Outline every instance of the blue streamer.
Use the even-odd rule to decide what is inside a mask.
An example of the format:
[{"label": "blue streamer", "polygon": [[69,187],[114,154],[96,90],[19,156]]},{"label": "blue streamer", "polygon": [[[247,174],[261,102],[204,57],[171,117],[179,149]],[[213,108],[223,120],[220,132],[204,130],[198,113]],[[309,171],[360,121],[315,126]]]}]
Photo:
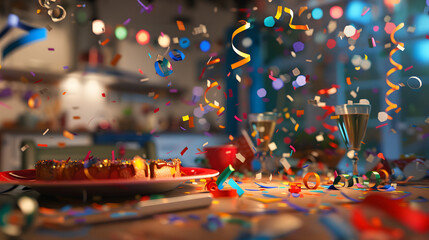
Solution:
[{"label": "blue streamer", "polygon": [[19,47],[47,39],[47,29],[43,28],[35,28],[23,23],[19,19],[19,17],[11,13],[8,18],[8,22],[6,27],[0,32],[0,39],[8,33],[11,29],[15,28],[19,28],[23,30],[28,31],[28,33],[10,43],[3,49],[2,54],[3,59],[7,57],[11,53]]},{"label": "blue streamer", "polygon": [[184,53],[177,49],[173,49],[173,50],[169,52],[169,54],[170,58],[174,60],[175,61],[181,61],[185,59],[185,57]]}]

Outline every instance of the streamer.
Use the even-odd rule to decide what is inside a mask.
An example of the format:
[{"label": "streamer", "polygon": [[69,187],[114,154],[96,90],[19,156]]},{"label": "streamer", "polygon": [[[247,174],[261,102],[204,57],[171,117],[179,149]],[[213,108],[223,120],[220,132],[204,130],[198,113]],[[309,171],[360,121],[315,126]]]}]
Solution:
[{"label": "streamer", "polygon": [[239,22],[244,24],[233,32],[231,40],[231,44],[233,49],[235,53],[244,58],[244,59],[241,60],[235,63],[231,64],[231,68],[234,69],[240,67],[249,62],[250,62],[251,58],[250,54],[249,54],[242,52],[235,47],[233,43],[234,37],[238,34],[250,28],[250,23],[244,20],[240,20]]},{"label": "streamer", "polygon": [[[389,70],[386,74],[386,81],[387,85],[391,88],[386,92],[385,99],[386,103],[388,106],[385,110],[386,113],[391,110],[395,109],[399,106],[398,105],[390,101],[387,97],[397,90],[399,90],[400,86],[393,83],[388,79],[388,77],[398,70],[402,70],[403,66],[400,64],[395,62],[392,57],[395,52],[404,47],[404,43],[400,42],[397,42],[395,38],[394,39],[394,34],[399,30],[404,27],[404,23],[400,23],[391,33],[390,37],[393,44],[398,46],[397,47],[391,50],[389,54],[389,57],[390,63],[395,66]],[[392,120],[392,118],[389,114],[387,119]]]},{"label": "streamer", "polygon": [[4,48],[2,52],[2,58],[4,59],[11,53],[16,49],[22,46],[39,41],[45,40],[47,37],[47,29],[43,28],[35,28],[21,22],[18,16],[14,15],[15,14],[10,14],[8,18],[7,26],[0,32],[0,39],[5,35],[13,28],[19,28],[28,32],[24,35],[22,37],[18,38],[10,43],[6,46]]},{"label": "streamer", "polygon": [[292,23],[294,15],[293,10],[290,9],[286,7],[284,7],[284,11],[290,15],[291,17],[289,24],[290,28],[297,30],[309,30],[309,29],[308,25],[293,25]]},{"label": "streamer", "polygon": [[209,104],[208,105],[216,109],[218,109],[217,115],[219,115],[225,110],[224,107],[221,107],[214,104],[209,101],[206,96],[209,90],[214,87],[218,85],[218,83],[216,82],[212,82],[214,83],[211,83],[209,87],[205,90],[204,95],[205,102]]}]

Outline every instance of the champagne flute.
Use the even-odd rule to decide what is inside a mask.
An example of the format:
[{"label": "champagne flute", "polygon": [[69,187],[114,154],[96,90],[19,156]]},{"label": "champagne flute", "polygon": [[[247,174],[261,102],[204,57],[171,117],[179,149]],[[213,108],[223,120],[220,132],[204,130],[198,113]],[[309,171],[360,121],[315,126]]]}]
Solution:
[{"label": "champagne flute", "polygon": [[[278,114],[273,112],[265,112],[263,113],[252,113],[248,115],[248,119],[250,124],[251,133],[252,137],[256,140],[256,150],[258,153],[265,154],[269,151],[269,145],[271,141],[276,125],[276,121],[278,117]],[[265,161],[261,159],[261,173],[269,172],[266,165]]]},{"label": "champagne flute", "polygon": [[352,160],[353,164],[353,175],[358,175],[357,163],[359,159],[358,156],[358,152],[361,148],[361,143],[364,138],[371,109],[370,104],[357,104],[352,104],[336,105],[335,112],[338,117],[337,120],[338,127],[346,146],[348,150],[355,150],[354,156]]}]

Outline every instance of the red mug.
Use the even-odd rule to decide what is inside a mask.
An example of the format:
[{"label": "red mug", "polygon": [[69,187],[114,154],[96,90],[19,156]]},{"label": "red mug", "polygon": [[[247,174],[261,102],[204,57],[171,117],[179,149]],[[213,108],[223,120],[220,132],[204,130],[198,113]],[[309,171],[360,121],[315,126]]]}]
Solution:
[{"label": "red mug", "polygon": [[204,150],[206,151],[205,155],[208,160],[208,162],[212,169],[219,170],[217,171],[221,172],[227,167],[231,164],[233,166],[235,165],[236,161],[236,159],[237,147],[233,145],[223,145],[219,146],[215,146],[205,147]]}]

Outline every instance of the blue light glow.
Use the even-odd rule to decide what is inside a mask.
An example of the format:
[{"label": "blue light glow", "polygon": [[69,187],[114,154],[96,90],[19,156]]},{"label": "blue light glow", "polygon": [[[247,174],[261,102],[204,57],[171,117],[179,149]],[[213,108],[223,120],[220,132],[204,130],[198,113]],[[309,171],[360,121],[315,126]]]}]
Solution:
[{"label": "blue light glow", "polygon": [[202,40],[204,41],[201,41],[200,46],[201,51],[206,52],[210,50],[211,46],[210,42],[206,40]]},{"label": "blue light glow", "polygon": [[316,8],[312,10],[312,15],[313,19],[318,20],[322,18],[323,16],[323,10],[320,8]]},{"label": "blue light glow", "polygon": [[363,24],[366,24],[370,22],[371,20],[371,11],[370,11],[363,16],[360,15],[362,15],[362,11],[365,7],[369,7],[363,2],[357,1],[353,1],[349,3],[346,10],[346,15],[347,19]]},{"label": "blue light glow", "polygon": [[420,64],[428,64],[429,62],[429,41],[426,39],[422,40],[420,40],[415,42],[413,47],[413,51],[414,59]]}]

